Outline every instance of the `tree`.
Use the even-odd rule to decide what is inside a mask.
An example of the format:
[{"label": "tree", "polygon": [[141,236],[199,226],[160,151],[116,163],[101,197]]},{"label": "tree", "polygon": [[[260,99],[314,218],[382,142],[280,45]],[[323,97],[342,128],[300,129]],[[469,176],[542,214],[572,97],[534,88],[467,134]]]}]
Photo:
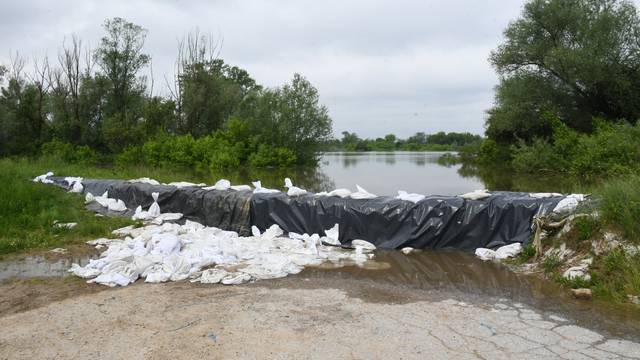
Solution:
[{"label": "tree", "polygon": [[146,36],[146,29],[117,17],[104,22],[104,27],[107,33],[101,40],[100,45],[96,50],[94,56],[104,75],[109,81],[109,90],[106,98],[103,130],[106,142],[113,151],[119,151],[125,146],[140,140],[140,125],[137,119],[141,118],[144,104],[145,79],[138,77],[139,71],[150,63],[150,57],[142,52]]},{"label": "tree", "polygon": [[170,90],[177,105],[180,132],[184,134],[189,133],[196,137],[203,136],[221,128],[245,99],[249,92],[258,90],[260,88],[244,69],[228,65],[218,57],[220,48],[211,36],[200,35],[197,31],[189,34],[179,45],[179,52],[176,69],[176,77],[174,85]]},{"label": "tree", "polygon": [[239,113],[240,117],[248,121],[251,132],[256,135],[256,141],[272,149],[285,148],[292,151],[296,155],[298,164],[307,164],[316,162],[316,156],[322,144],[330,139],[332,124],[327,108],[319,103],[319,97],[317,89],[305,78],[299,74],[295,74],[291,83],[275,89],[265,89],[251,95],[247,100]]},{"label": "tree", "polygon": [[550,116],[556,117],[574,129],[586,132],[591,131],[592,118],[598,116],[612,121],[622,119],[635,122],[640,116],[640,19],[633,4],[625,0],[531,0],[524,7],[521,17],[510,24],[504,32],[505,40],[489,57],[501,78],[496,93],[496,104],[489,112],[487,123],[487,135],[491,138],[503,142],[513,142],[519,139],[529,140],[536,136],[547,136],[551,130],[547,120]]}]

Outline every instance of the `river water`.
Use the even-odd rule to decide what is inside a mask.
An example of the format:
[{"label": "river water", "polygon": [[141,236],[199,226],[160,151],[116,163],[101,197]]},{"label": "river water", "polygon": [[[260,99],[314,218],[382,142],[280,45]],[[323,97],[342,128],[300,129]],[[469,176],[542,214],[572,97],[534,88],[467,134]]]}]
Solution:
[{"label": "river water", "polygon": [[399,190],[427,195],[456,195],[479,189],[486,189],[498,191],[555,192],[572,192],[580,189],[573,180],[556,177],[533,175],[518,175],[506,169],[480,169],[466,165],[447,163],[439,160],[445,152],[327,152],[320,157],[319,166],[315,168],[272,169],[256,169],[242,168],[214,174],[191,174],[182,180],[212,183],[221,178],[229,179],[235,184],[248,184],[252,181],[261,180],[263,186],[282,189],[285,177],[291,178],[295,185],[314,192],[329,191],[338,188],[347,188],[355,191],[356,184],[377,195],[395,196]]}]

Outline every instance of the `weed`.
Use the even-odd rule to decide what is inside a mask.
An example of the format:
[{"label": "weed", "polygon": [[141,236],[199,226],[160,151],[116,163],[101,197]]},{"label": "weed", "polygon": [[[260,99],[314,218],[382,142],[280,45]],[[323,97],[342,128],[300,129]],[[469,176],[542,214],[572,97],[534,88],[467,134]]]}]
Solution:
[{"label": "weed", "polygon": [[545,258],[542,263],[542,266],[545,272],[545,273],[550,274],[552,273],[562,265],[562,260],[558,255],[554,254],[551,254]]}]

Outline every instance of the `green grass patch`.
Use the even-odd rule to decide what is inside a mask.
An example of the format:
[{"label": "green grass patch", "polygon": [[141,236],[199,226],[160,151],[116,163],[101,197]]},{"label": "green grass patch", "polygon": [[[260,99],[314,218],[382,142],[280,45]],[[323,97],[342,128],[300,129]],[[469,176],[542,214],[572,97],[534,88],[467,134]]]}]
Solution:
[{"label": "green grass patch", "polygon": [[[85,210],[83,197],[76,194],[68,194],[63,190],[55,186],[30,182],[33,177],[43,172],[38,163],[25,160],[0,159],[0,234],[0,255],[12,253],[30,249],[59,247],[81,242],[93,238],[109,236],[111,230],[134,223],[129,219],[117,217],[112,218],[104,217],[96,217],[94,213]],[[77,226],[72,229],[60,229],[53,226],[55,220],[62,222],[78,222]]]},{"label": "green grass patch", "polygon": [[640,243],[640,174],[606,181],[595,193],[600,202],[600,210],[603,221],[612,226],[621,230],[627,239],[636,243]]},{"label": "green grass patch", "polygon": [[542,263],[542,267],[545,273],[547,274],[551,274],[555,272],[563,263],[563,262],[558,255],[554,254],[550,254],[549,256],[545,257],[545,258]]},{"label": "green grass patch", "polygon": [[617,249],[604,256],[596,258],[591,269],[594,295],[606,299],[614,300],[619,302],[626,301],[628,294],[635,295],[640,295],[640,255],[632,256],[626,256],[623,250]]}]

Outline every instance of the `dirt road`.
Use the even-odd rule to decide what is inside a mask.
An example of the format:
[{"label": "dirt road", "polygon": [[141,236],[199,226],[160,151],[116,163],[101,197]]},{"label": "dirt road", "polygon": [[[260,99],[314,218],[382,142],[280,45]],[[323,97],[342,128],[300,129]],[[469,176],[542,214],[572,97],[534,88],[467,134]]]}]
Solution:
[{"label": "dirt road", "polygon": [[126,288],[97,291],[95,287],[81,295],[67,294],[68,298],[43,305],[20,313],[4,312],[0,318],[0,359],[227,359],[231,358],[324,359],[330,358],[379,359],[515,359],[583,359],[640,358],[640,344],[629,340],[617,340],[577,325],[572,321],[504,299],[487,298],[465,303],[446,294],[419,290],[410,291],[400,286],[376,286],[369,282],[343,278],[337,287],[334,280],[302,276],[239,286],[199,285],[188,283],[150,284],[138,283]]}]

